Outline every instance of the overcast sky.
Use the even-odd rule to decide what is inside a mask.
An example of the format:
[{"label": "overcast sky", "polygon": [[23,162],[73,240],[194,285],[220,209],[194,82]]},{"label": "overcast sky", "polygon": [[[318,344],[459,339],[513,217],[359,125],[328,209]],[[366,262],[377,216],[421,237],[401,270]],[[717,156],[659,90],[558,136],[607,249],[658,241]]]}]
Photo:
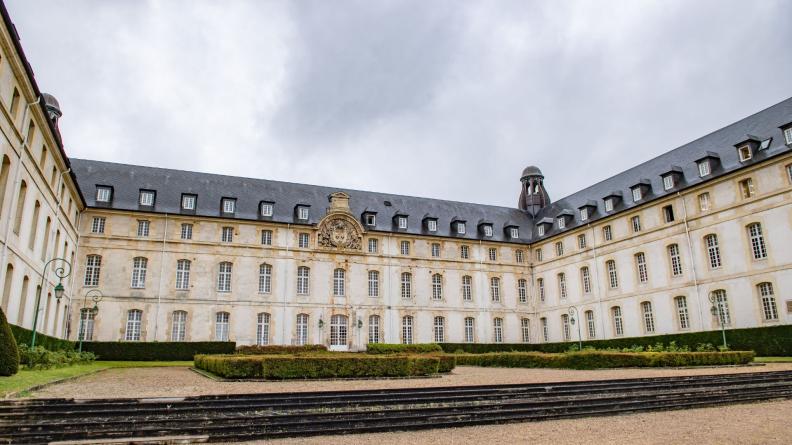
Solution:
[{"label": "overcast sky", "polygon": [[521,169],[533,163],[542,169],[552,199],[557,199],[792,96],[791,1],[435,1],[78,1],[6,0],[41,89],[58,97],[64,114],[60,125],[68,156],[511,206],[516,206]]}]

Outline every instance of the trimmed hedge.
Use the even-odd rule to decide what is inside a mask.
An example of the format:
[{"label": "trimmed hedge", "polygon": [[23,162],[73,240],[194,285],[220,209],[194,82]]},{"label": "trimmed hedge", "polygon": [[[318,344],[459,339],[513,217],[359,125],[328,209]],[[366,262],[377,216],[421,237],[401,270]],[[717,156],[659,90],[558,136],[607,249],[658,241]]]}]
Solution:
[{"label": "trimmed hedge", "polygon": [[[40,346],[51,351],[71,351],[76,349],[75,342],[50,336],[37,332],[36,335],[36,346]],[[32,330],[14,325],[10,325],[12,331],[16,339],[18,345],[27,344],[25,345],[30,345],[32,338]]]},{"label": "trimmed hedge", "polygon": [[302,379],[307,378],[400,377],[429,375],[438,373],[440,359],[435,356],[362,356],[349,354],[339,355],[326,355],[310,356],[264,355],[196,355],[195,366],[226,378]]},{"label": "trimmed hedge", "polygon": [[745,364],[751,362],[756,355],[751,351],[707,352],[648,352],[630,353],[599,351],[584,351],[565,353],[516,352],[473,354],[454,354],[457,365],[489,367],[589,369],[636,367],[673,367],[696,366],[729,365]]},{"label": "trimmed hedge", "polygon": [[95,353],[98,360],[129,361],[157,361],[180,360],[192,360],[196,354],[227,354],[235,352],[236,342],[83,342],[82,350]]},{"label": "trimmed hedge", "polygon": [[449,373],[455,368],[456,364],[456,357],[453,355],[441,354],[436,356],[439,360],[438,373]]},{"label": "trimmed hedge", "polygon": [[366,353],[371,354],[423,354],[444,352],[439,344],[434,343],[418,344],[395,344],[373,343],[368,343]]},{"label": "trimmed hedge", "polygon": [[1,307],[0,310],[0,376],[10,376],[15,374],[19,371],[20,357],[15,338],[5,316]]},{"label": "trimmed hedge", "polygon": [[[792,356],[792,325],[781,325],[779,326],[739,329],[730,329],[726,331],[727,343],[731,350],[753,350],[757,356]],[[583,347],[592,347],[596,349],[618,349],[629,348],[633,346],[650,346],[658,343],[669,344],[674,341],[678,347],[686,346],[693,350],[700,344],[709,343],[716,346],[723,344],[721,330],[711,331],[612,339],[583,341]],[[553,353],[567,352],[571,347],[577,346],[578,342],[545,343],[528,343],[510,344],[506,343],[492,344],[462,343],[440,343],[444,352],[453,353],[460,350],[469,353],[479,353],[517,351],[531,351]]]},{"label": "trimmed hedge", "polygon": [[237,354],[250,355],[266,355],[289,354],[321,353],[327,351],[327,347],[324,345],[305,345],[301,346],[281,345],[248,345],[244,346],[239,346],[236,351]]}]

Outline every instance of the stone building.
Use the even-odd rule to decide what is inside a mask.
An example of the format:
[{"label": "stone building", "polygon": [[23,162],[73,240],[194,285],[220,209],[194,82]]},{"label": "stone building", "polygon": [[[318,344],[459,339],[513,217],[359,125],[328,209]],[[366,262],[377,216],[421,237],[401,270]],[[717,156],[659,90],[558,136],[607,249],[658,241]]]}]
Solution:
[{"label": "stone building", "polygon": [[[60,256],[75,260],[74,280],[60,303],[48,295],[56,282],[48,275],[41,331],[60,336],[111,341],[178,341],[233,340],[241,344],[326,344],[335,349],[359,349],[369,342],[553,342],[713,330],[721,327],[753,327],[790,323],[792,309],[792,221],[792,98],[559,200],[552,200],[552,183],[564,178],[545,178],[538,168],[529,166],[515,182],[516,207],[512,208],[66,158],[57,131],[58,105],[52,96],[40,95],[4,8],[0,68],[4,160],[0,174],[3,306],[13,323],[32,327],[33,292],[43,273],[44,260]],[[96,314],[82,298],[95,288],[105,295]]]}]

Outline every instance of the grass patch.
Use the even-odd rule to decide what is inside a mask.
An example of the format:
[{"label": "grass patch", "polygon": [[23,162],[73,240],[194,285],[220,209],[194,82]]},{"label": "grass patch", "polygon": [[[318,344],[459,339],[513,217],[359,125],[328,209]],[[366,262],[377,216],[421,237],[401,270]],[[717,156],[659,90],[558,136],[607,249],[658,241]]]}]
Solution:
[{"label": "grass patch", "polygon": [[0,377],[0,399],[10,393],[22,392],[21,396],[28,395],[23,392],[30,388],[64,379],[80,376],[105,369],[118,368],[163,367],[185,367],[192,366],[192,361],[150,361],[142,362],[120,361],[98,361],[66,367],[41,370],[22,369],[16,374],[9,377]]},{"label": "grass patch", "polygon": [[761,363],[792,363],[792,357],[784,357],[770,356],[768,357],[756,357],[754,361]]}]

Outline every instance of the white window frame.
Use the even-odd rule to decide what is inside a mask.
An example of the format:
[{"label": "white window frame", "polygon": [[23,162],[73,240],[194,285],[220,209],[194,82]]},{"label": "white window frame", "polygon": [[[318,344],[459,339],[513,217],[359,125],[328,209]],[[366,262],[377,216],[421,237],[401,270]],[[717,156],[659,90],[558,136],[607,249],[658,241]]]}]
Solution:
[{"label": "white window frame", "polygon": [[580,234],[577,236],[578,242],[578,248],[581,249],[585,249],[587,246],[586,234]]},{"label": "white window frame", "polygon": [[86,263],[84,281],[84,286],[89,287],[95,287],[99,285],[99,281],[101,268],[101,261],[102,257],[98,255],[88,255],[86,258]]},{"label": "white window frame", "polygon": [[105,229],[106,218],[104,217],[93,217],[92,224],[91,232],[97,234],[103,234]]},{"label": "white window frame", "polygon": [[379,297],[379,271],[374,270],[370,270],[368,273],[368,297]]},{"label": "white window frame", "polygon": [[221,242],[229,243],[233,242],[234,228],[230,226],[224,226],[223,228],[222,226],[221,238]]},{"label": "white window frame", "polygon": [[522,342],[525,343],[530,343],[530,320],[527,318],[521,318],[521,332]]},{"label": "white window frame", "polygon": [[408,315],[403,317],[402,318],[402,344],[413,344],[413,332],[414,318]]},{"label": "white window frame", "polygon": [[581,278],[582,289],[584,294],[591,294],[591,280],[590,271],[587,265],[580,268]]},{"label": "white window frame", "polygon": [[667,248],[671,266],[672,277],[679,277],[683,275],[683,270],[680,250],[678,244],[671,244]]},{"label": "white window frame", "polygon": [[517,279],[518,301],[521,303],[527,303],[527,280],[523,278]]},{"label": "white window frame", "polygon": [[501,302],[500,287],[500,277],[490,277],[490,288],[491,300],[494,302]]},{"label": "white window frame", "polygon": [[673,188],[675,184],[674,177],[672,174],[667,175],[663,176],[662,181],[663,179],[663,186],[664,190],[669,190]]},{"label": "white window frame", "polygon": [[645,253],[643,252],[639,252],[635,254],[636,264],[638,273],[639,283],[647,283],[649,278],[648,277],[648,272]]},{"label": "white window frame", "polygon": [[139,195],[139,205],[144,206],[153,206],[155,202],[155,192],[146,190],[140,190]]},{"label": "white window frame", "polygon": [[381,338],[380,331],[380,317],[377,315],[370,315],[368,319],[369,326],[368,335],[368,343],[379,343]]},{"label": "white window frame", "polygon": [[401,229],[407,229],[408,227],[407,222],[407,217],[403,216],[398,216],[400,217],[397,217],[398,228]]},{"label": "white window frame", "polygon": [[737,148],[740,162],[744,162],[749,160],[752,159],[753,155],[751,148],[749,145],[744,145]]},{"label": "white window frame", "polygon": [[513,239],[518,239],[519,237],[519,229],[515,227],[511,227],[513,228],[510,228],[510,237]]},{"label": "white window frame", "polygon": [[792,144],[792,127],[788,127],[784,131],[785,144],[788,145]]},{"label": "white window frame", "polygon": [[593,310],[588,310],[584,312],[587,324],[587,338],[590,340],[596,339],[596,326],[595,321],[594,314]]},{"label": "white window frame", "polygon": [[346,281],[346,271],[342,268],[336,268],[333,272],[333,297],[345,297]]},{"label": "white window frame", "polygon": [[127,312],[127,319],[124,339],[127,341],[140,341],[141,337],[142,319],[142,311],[138,309],[132,309]]},{"label": "white window frame", "polygon": [[588,220],[589,215],[588,214],[588,208],[586,207],[580,209],[580,217],[581,221],[585,221]]},{"label": "white window frame", "polygon": [[464,275],[461,280],[462,286],[462,297],[463,301],[473,301],[472,290],[473,286],[472,285],[472,277],[468,275]]},{"label": "white window frame", "polygon": [[217,312],[215,319],[215,341],[229,341],[230,325],[230,314],[227,312]]},{"label": "white window frame", "polygon": [[218,267],[217,290],[219,292],[231,292],[231,281],[232,277],[233,265],[231,262],[221,262]]},{"label": "white window frame", "polygon": [[309,248],[310,246],[310,235],[307,233],[298,233],[298,248]]},{"label": "white window frame", "polygon": [[180,238],[183,240],[192,240],[193,224],[187,223],[182,223],[181,226],[180,234]]},{"label": "white window frame", "polygon": [[435,257],[440,257],[440,244],[438,243],[432,243],[431,246],[431,256],[437,258]]},{"label": "white window frame", "polygon": [[710,195],[707,191],[698,195],[699,206],[699,210],[703,212],[708,211],[710,210],[711,206],[710,199]]},{"label": "white window frame", "polygon": [[272,245],[273,231],[271,230],[266,229],[261,231],[261,244],[264,245]]},{"label": "white window frame", "polygon": [[433,219],[429,219],[427,222],[427,227],[428,231],[432,232],[436,232],[437,230],[437,221]]},{"label": "white window frame", "polygon": [[623,316],[622,311],[620,306],[613,306],[611,309],[611,313],[613,322],[614,334],[615,337],[621,337],[624,335],[624,331]]},{"label": "white window frame", "polygon": [[412,299],[413,295],[412,294],[412,274],[408,272],[402,272],[401,277],[400,283],[401,297],[403,299]]},{"label": "white window frame", "polygon": [[457,229],[457,233],[463,235],[466,233],[466,226],[464,222],[458,222],[456,223]]},{"label": "white window frame", "polygon": [[465,343],[475,343],[475,319],[472,317],[466,317],[464,320],[464,337]]},{"label": "white window frame", "polygon": [[443,278],[441,274],[433,274],[431,278],[432,294],[432,300],[442,300],[443,296]]},{"label": "white window frame", "polygon": [[400,254],[403,255],[409,255],[410,253],[410,242],[406,240],[402,240],[401,242],[400,240]]},{"label": "white window frame", "polygon": [[631,223],[633,231],[634,232],[636,233],[641,231],[640,215],[635,215],[631,217]]},{"label": "white window frame", "polygon": [[368,241],[368,252],[371,253],[378,253],[378,239],[376,238],[369,238]]},{"label": "white window frame", "polygon": [[759,293],[761,306],[762,307],[763,321],[779,321],[779,315],[772,283],[768,282],[762,282],[757,285],[757,289]]},{"label": "white window frame", "polygon": [[603,227],[603,236],[605,240],[606,241],[612,241],[613,238],[612,233],[612,229],[610,225],[607,225]]},{"label": "white window frame", "polygon": [[655,333],[655,322],[653,312],[652,303],[649,301],[645,301],[640,303],[643,319],[644,329],[645,333]]},{"label": "white window frame", "polygon": [[557,225],[558,229],[565,229],[566,225],[566,222],[564,217],[561,217],[557,219]]},{"label": "white window frame", "polygon": [[222,201],[222,205],[223,213],[226,213],[231,214],[235,213],[235,203],[236,203],[235,199],[227,198],[223,198]]},{"label": "white window frame", "polygon": [[175,285],[177,290],[188,290],[190,283],[190,277],[191,261],[186,259],[177,260],[176,276]]},{"label": "white window frame", "polygon": [[484,236],[488,237],[492,237],[493,235],[493,230],[492,226],[488,225],[484,225],[483,228],[484,232]]},{"label": "white window frame", "polygon": [[435,343],[443,343],[445,340],[445,318],[441,316],[435,316],[433,320],[433,333]]},{"label": "white window frame", "polygon": [[677,315],[677,319],[678,325],[680,330],[686,330],[690,328],[689,311],[688,312],[687,300],[685,296],[678,296],[674,298],[674,305],[676,309]]},{"label": "white window frame", "polygon": [[503,319],[499,317],[495,317],[493,320],[493,337],[494,343],[503,343]]},{"label": "white window frame", "polygon": [[515,252],[515,261],[518,263],[524,263],[524,251],[520,249],[517,249]]},{"label": "white window frame", "polygon": [[461,245],[463,246],[460,246],[460,257],[463,259],[469,259],[470,257],[470,255],[469,246],[465,245]]},{"label": "white window frame", "polygon": [[719,247],[719,242],[717,234],[709,234],[704,237],[705,247],[706,247],[709,265],[711,269],[715,269],[720,268],[722,264],[722,260]]},{"label": "white window frame", "polygon": [[376,224],[376,215],[374,214],[366,214],[365,217],[365,222],[367,226],[375,226]]},{"label": "white window frame", "polygon": [[767,258],[767,248],[764,240],[762,228],[760,223],[752,223],[747,226],[748,235],[752,253],[752,258],[755,260],[763,260]]},{"label": "white window frame", "polygon": [[106,203],[110,202],[112,195],[112,188],[108,187],[101,186],[97,186],[96,191],[96,202],[102,202]]},{"label": "white window frame", "polygon": [[182,210],[195,210],[196,196],[197,195],[193,195],[185,194],[186,195],[182,195],[181,206]]},{"label": "white window frame", "polygon": [[566,299],[568,295],[567,290],[566,282],[565,273],[562,272],[557,274],[557,278],[559,289],[559,293],[560,299]]},{"label": "white window frame", "polygon": [[299,266],[297,270],[297,294],[302,296],[309,295],[310,291],[310,269],[306,266]]},{"label": "white window frame", "polygon": [[172,312],[171,329],[171,341],[180,342],[185,341],[186,335],[186,326],[187,312],[182,310],[177,310]]},{"label": "white window frame", "polygon": [[635,202],[640,201],[642,198],[642,191],[640,187],[635,187],[632,189],[632,193],[633,201]]},{"label": "white window frame", "polygon": [[256,345],[268,345],[269,343],[270,323],[271,317],[269,313],[263,312],[258,314],[257,315],[256,340]]},{"label": "white window frame", "polygon": [[274,211],[274,207],[272,203],[264,202],[261,205],[260,212],[262,217],[270,217],[272,216]]},{"label": "white window frame", "polygon": [[298,219],[303,221],[307,221],[309,218],[309,208],[306,206],[298,206]]},{"label": "white window frame", "polygon": [[131,289],[144,289],[145,287],[147,267],[147,258],[143,257],[134,257],[133,262],[131,284]]},{"label": "white window frame", "polygon": [[608,212],[613,211],[614,207],[614,203],[612,198],[608,198],[604,200],[604,207],[606,212]]},{"label": "white window frame", "polygon": [[148,237],[150,233],[150,221],[148,220],[138,220],[137,235],[139,237]]},{"label": "white window frame", "polygon": [[537,232],[538,236],[544,236],[545,234],[545,228],[543,224],[540,224],[537,228]]},{"label": "white window frame", "polygon": [[710,174],[711,174],[710,161],[708,160],[704,160],[698,163],[698,165],[699,176],[704,177]]},{"label": "white window frame", "polygon": [[296,328],[295,332],[296,336],[295,343],[298,345],[304,345],[308,343],[309,316],[308,314],[301,313],[296,316]]},{"label": "white window frame", "polygon": [[272,287],[272,265],[266,263],[262,263],[259,267],[259,279],[258,290],[259,294],[270,294]]},{"label": "white window frame", "polygon": [[489,248],[488,249],[488,257],[490,261],[497,261],[498,257],[498,253],[497,248],[491,247]]},{"label": "white window frame", "polygon": [[739,185],[741,193],[742,199],[749,199],[755,196],[755,190],[752,178],[749,177],[739,181]]},{"label": "white window frame", "polygon": [[616,289],[619,287],[619,283],[617,270],[615,260],[606,260],[606,266],[609,279],[609,283],[610,289]]},{"label": "white window frame", "polygon": [[545,301],[546,296],[545,292],[544,279],[540,277],[541,278],[537,278],[537,286],[540,299],[541,303]]}]

